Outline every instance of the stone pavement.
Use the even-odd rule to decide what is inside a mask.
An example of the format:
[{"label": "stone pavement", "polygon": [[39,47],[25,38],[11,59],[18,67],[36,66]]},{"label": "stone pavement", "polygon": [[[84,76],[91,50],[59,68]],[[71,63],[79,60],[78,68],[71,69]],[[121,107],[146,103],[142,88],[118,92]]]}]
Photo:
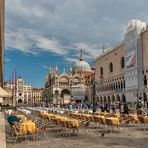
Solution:
[{"label": "stone pavement", "polygon": [[2,112],[0,112],[0,148],[6,148],[6,140],[5,127],[5,122],[4,113]]},{"label": "stone pavement", "polygon": [[52,128],[48,130],[48,141],[45,140],[44,137],[41,137],[41,139],[36,141],[31,141],[30,139],[26,144],[25,140],[22,141],[17,143],[14,145],[11,143],[7,143],[7,148],[53,148],[84,148],[82,147],[89,148],[147,148],[148,146],[148,130],[145,131],[145,132],[142,130],[138,130],[137,127],[128,127],[124,128],[120,128],[122,129],[118,132],[108,133],[107,132],[103,138],[101,135],[100,129],[92,129],[92,133],[91,135],[83,134],[84,135],[78,134],[77,136],[65,137],[61,134],[64,131],[56,132],[52,129]]}]

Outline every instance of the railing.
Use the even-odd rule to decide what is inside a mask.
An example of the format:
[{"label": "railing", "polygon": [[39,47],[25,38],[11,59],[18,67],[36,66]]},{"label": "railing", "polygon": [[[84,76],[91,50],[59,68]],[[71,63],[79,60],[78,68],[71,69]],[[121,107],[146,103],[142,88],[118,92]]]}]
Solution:
[{"label": "railing", "polygon": [[116,88],[115,91],[117,93],[119,93],[123,91],[123,88]]},{"label": "railing", "polygon": [[70,89],[70,86],[63,86],[65,85],[59,87],[66,89]]},{"label": "railing", "polygon": [[16,110],[16,106],[1,106],[1,110],[9,109]]}]

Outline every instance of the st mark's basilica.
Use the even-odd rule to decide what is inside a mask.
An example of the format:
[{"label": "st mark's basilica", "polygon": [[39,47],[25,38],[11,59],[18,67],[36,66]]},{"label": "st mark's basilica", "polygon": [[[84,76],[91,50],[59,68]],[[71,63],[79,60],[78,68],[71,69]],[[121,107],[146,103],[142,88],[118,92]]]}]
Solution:
[{"label": "st mark's basilica", "polygon": [[91,96],[91,81],[93,74],[93,73],[90,66],[84,59],[82,50],[80,50],[80,58],[74,63],[73,67],[71,67],[70,66],[68,74],[64,69],[63,71],[60,75],[58,72],[58,66],[56,66],[51,70],[49,72],[45,78],[45,92],[44,94],[46,102],[50,103],[51,104],[66,104],[72,101],[78,102],[82,102],[85,100],[89,101],[92,97]]}]

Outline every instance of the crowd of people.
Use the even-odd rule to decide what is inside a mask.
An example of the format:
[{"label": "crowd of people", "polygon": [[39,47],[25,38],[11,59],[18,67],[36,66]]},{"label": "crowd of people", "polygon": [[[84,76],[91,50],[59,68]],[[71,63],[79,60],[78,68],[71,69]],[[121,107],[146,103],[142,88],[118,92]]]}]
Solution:
[{"label": "crowd of people", "polygon": [[75,103],[71,104],[71,103],[61,107],[67,108],[71,110],[72,109],[93,109],[95,104],[96,111],[97,110],[100,109],[102,113],[103,112],[112,112],[114,114],[117,112],[119,112],[123,114],[129,114],[129,109],[127,103],[114,102],[111,104],[107,102],[105,102],[99,103],[99,102],[94,104],[92,103],[85,102],[81,103]]},{"label": "crowd of people", "polygon": [[[85,102],[80,103],[82,102],[75,102],[64,105],[60,105],[59,107],[71,110],[74,109],[91,109],[93,110],[95,105],[96,110],[100,110],[102,112],[107,112],[115,114],[115,113],[126,114],[130,114],[128,113],[132,110],[131,109],[127,103],[125,102],[115,101],[111,103],[107,102],[100,102],[94,103],[90,103],[87,101],[83,101]],[[140,110],[141,111],[143,110],[145,106],[141,98],[140,97],[135,105],[136,107],[134,108],[138,111],[137,112]],[[147,107],[148,110],[148,101],[147,104],[146,108]]]},{"label": "crowd of people", "polygon": [[[113,104],[111,104],[108,102],[104,102],[98,103],[100,102],[95,103],[91,103],[84,101],[85,102],[80,103],[82,102],[75,102],[64,105],[58,106],[61,108],[71,110],[77,109],[80,110],[92,110],[93,112],[94,108],[94,104],[97,111],[98,111],[110,113],[115,114],[117,113],[129,115],[130,109],[127,103],[125,102],[115,101],[111,103]],[[11,127],[15,129],[16,133],[17,133],[17,127],[19,127],[19,123],[22,121],[16,116],[16,112],[14,111],[13,110],[9,116],[8,116],[7,120],[11,126]],[[144,110],[144,104],[142,100],[143,99],[138,99],[137,104],[136,102],[136,107],[137,115],[139,114],[143,115],[147,115],[147,114]],[[148,109],[148,102],[147,104],[147,111]],[[50,109],[50,106],[49,107]]]}]

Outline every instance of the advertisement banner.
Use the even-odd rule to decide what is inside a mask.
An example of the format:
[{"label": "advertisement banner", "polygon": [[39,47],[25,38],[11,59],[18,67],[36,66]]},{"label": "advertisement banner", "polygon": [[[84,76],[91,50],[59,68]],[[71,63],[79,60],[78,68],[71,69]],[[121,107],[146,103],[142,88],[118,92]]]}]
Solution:
[{"label": "advertisement banner", "polygon": [[142,30],[147,27],[145,23],[140,21],[141,20],[131,20],[128,25],[128,26],[125,31],[124,40],[124,47],[125,65],[125,87],[126,97],[127,101],[135,101],[136,97],[139,97],[137,96],[135,97],[134,93],[138,91],[139,92],[143,91],[142,90],[142,80],[143,82],[142,75],[142,51],[140,35]]},{"label": "advertisement banner", "polygon": [[138,40],[137,35],[137,31],[135,27],[131,29],[128,28],[127,27],[127,31],[128,29],[130,30],[126,32],[124,39],[125,45],[124,52],[125,50],[125,87],[126,85],[125,89],[127,90],[136,89],[138,88],[138,84],[137,67],[137,38]]},{"label": "advertisement banner", "polygon": [[133,48],[133,50],[130,50],[127,55],[125,61],[126,61],[126,65],[125,63],[126,66],[126,69],[130,69],[136,67],[136,60],[137,62],[136,56],[136,52]]}]

